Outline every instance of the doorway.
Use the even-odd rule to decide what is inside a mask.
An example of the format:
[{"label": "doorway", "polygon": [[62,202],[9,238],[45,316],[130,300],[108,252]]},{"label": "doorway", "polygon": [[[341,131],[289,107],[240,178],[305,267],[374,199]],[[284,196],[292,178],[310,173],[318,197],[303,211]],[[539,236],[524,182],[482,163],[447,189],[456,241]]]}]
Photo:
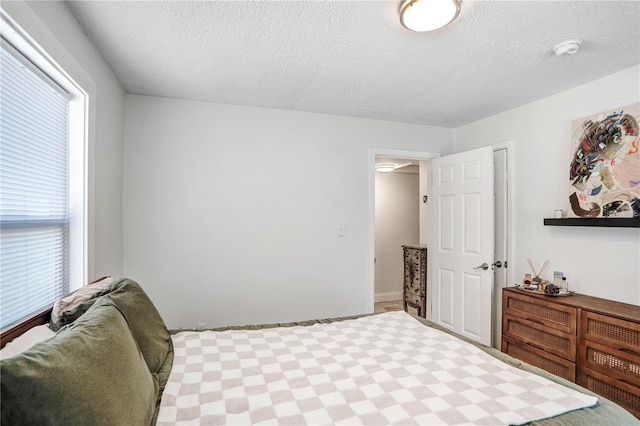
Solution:
[{"label": "doorway", "polygon": [[[391,246],[387,248],[392,252],[396,248],[398,265],[396,263],[395,269],[400,268],[400,272],[392,272],[398,275],[400,286],[393,290],[383,291],[376,295],[376,208],[375,203],[376,199],[375,195],[376,189],[376,173],[375,169],[376,159],[383,160],[403,167],[397,170],[399,171],[410,166],[402,166],[410,162],[412,167],[418,167],[418,163],[431,160],[440,156],[440,154],[420,151],[395,150],[376,148],[372,148],[369,153],[370,187],[369,195],[370,199],[370,238],[369,242],[370,258],[374,261],[369,263],[368,278],[369,287],[368,304],[373,311],[376,302],[381,302],[385,300],[398,299],[402,299],[402,250],[401,245],[411,243],[411,241],[404,241],[395,248]],[[421,238],[419,229],[415,236],[415,242],[419,242]],[[417,197],[422,194],[422,186],[415,196]],[[424,212],[421,206],[419,215],[422,216]]]},{"label": "doorway", "polygon": [[[493,346],[499,349],[501,336],[501,302],[502,290],[513,278],[508,267],[511,262],[511,255],[510,250],[513,233],[510,229],[511,221],[512,180],[511,167],[513,156],[513,146],[512,141],[493,145],[494,156],[495,184],[495,216],[494,272],[493,287],[491,329],[492,335],[491,342]],[[370,279],[369,293],[370,306],[374,306],[375,299],[375,258],[376,254],[375,241],[375,169],[376,158],[381,157],[393,158],[395,163],[424,160],[427,164],[431,159],[441,157],[438,153],[398,150],[370,149],[370,179],[371,185],[370,194],[371,230],[370,247],[371,257],[374,261],[370,265],[369,275]],[[430,288],[427,287],[427,317],[431,319],[431,305]],[[425,209],[420,211],[420,220],[429,220],[427,204],[424,204]],[[429,193],[429,189],[420,188],[420,197]],[[426,241],[426,235],[420,235],[420,241]],[[426,181],[430,181],[431,177],[429,169]],[[428,266],[428,274],[432,270]],[[421,227],[428,230],[429,226]]]},{"label": "doorway", "polygon": [[424,176],[421,172],[419,161],[414,160],[383,157],[376,157],[375,174],[375,267],[374,294],[376,311],[385,310],[402,310],[402,298],[404,269],[402,253],[402,247],[406,245],[416,246],[421,243],[421,229],[424,225],[421,213],[422,207],[419,203],[419,197],[421,193],[421,181]]}]

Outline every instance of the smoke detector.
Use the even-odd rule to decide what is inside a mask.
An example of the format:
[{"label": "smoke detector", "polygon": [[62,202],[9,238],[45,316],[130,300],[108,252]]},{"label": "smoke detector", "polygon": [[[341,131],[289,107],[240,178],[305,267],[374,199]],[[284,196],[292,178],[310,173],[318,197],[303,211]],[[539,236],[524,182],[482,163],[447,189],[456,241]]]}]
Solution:
[{"label": "smoke detector", "polygon": [[556,56],[567,56],[575,54],[579,49],[581,44],[581,40],[567,40],[558,44],[553,48],[553,52],[554,52]]}]

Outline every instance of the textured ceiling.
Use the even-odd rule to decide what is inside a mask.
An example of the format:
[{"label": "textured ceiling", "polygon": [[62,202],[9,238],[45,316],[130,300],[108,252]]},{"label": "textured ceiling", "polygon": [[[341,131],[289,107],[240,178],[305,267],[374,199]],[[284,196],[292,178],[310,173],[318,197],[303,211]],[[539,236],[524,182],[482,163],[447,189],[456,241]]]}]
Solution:
[{"label": "textured ceiling", "polygon": [[[441,126],[453,128],[536,100],[640,63],[640,1],[462,1],[460,16],[446,28],[429,33],[414,33],[402,27],[397,16],[401,1],[73,1],[67,3],[128,93],[315,112]],[[576,56],[556,57],[551,48],[565,39],[580,39],[584,43]]]}]

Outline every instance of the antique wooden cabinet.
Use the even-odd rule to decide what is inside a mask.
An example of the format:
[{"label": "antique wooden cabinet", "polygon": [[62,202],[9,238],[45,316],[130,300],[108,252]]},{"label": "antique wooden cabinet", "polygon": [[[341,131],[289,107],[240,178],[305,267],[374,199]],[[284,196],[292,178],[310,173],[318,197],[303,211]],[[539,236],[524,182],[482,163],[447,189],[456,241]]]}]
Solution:
[{"label": "antique wooden cabinet", "polygon": [[426,299],[427,277],[427,247],[404,245],[403,247],[404,270],[403,293],[403,307],[406,312],[414,312],[419,316],[426,318]]},{"label": "antique wooden cabinet", "polygon": [[553,297],[529,293],[513,288],[505,288],[503,292],[503,322],[502,351],[514,357],[576,383],[615,402],[640,418],[640,306],[633,305],[577,294],[565,297]]}]

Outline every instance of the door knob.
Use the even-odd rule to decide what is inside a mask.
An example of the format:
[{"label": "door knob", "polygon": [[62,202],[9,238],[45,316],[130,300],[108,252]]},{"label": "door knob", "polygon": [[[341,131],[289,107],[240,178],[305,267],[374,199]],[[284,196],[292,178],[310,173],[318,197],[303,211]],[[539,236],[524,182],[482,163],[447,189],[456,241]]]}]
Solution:
[{"label": "door knob", "polygon": [[475,269],[480,269],[485,270],[485,271],[489,269],[489,265],[486,263],[484,263],[482,264],[477,267],[472,268]]},{"label": "door knob", "polygon": [[503,265],[501,261],[498,261],[494,263],[493,266],[498,267],[496,268],[501,268]]}]

